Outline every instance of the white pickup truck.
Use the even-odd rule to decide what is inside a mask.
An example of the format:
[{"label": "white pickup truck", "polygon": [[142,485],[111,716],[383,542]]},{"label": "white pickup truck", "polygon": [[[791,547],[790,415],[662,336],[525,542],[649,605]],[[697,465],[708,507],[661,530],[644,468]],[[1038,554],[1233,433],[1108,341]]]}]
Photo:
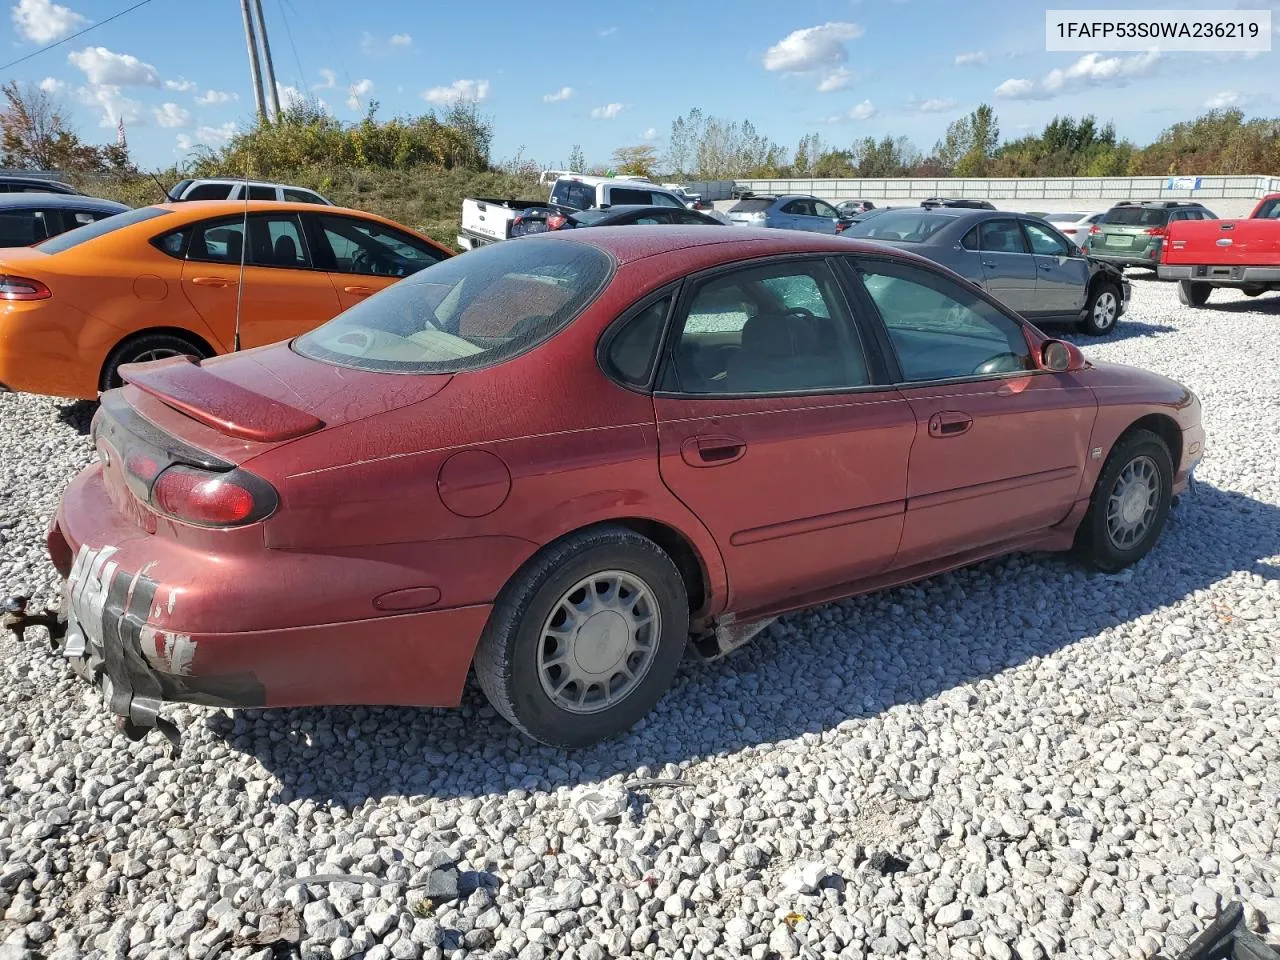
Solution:
[{"label": "white pickup truck", "polygon": [[562,214],[626,204],[669,206],[683,209],[688,205],[681,196],[669,188],[635,177],[605,177],[572,174],[556,177],[547,200],[503,200],[483,198],[465,198],[462,205],[461,228],[457,238],[458,244],[464,251],[510,238],[513,221],[528,207],[548,207]]}]

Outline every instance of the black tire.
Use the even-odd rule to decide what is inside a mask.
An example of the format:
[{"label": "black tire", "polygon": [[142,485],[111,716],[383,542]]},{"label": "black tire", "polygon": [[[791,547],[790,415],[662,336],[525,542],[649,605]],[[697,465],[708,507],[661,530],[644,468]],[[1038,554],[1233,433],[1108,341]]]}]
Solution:
[{"label": "black tire", "polygon": [[123,365],[148,359],[157,359],[161,356],[188,355],[203,359],[210,355],[207,349],[193,340],[173,333],[141,333],[124,341],[108,355],[103,367],[99,388],[104,391],[124,385],[117,370]]},{"label": "black tire", "polygon": [[[669,556],[654,542],[626,528],[610,525],[578,532],[544,549],[527,563],[503,588],[485,627],[474,658],[475,674],[485,694],[497,711],[514,726],[533,739],[552,746],[570,748],[588,746],[626,731],[651,711],[666,692],[685,653],[689,629],[688,596],[681,574]],[[621,571],[640,580],[653,593],[660,619],[648,668],[632,690],[614,705],[589,714],[575,713],[557,704],[542,686],[539,659],[543,646],[542,627],[565,595],[581,580],[601,571]]]},{"label": "black tire", "polygon": [[1187,280],[1179,280],[1178,285],[1179,300],[1183,305],[1197,307],[1202,306],[1208,301],[1212,288],[1209,283]]},{"label": "black tire", "polygon": [[1242,292],[1249,297],[1257,297],[1267,292],[1267,288],[1259,286],[1242,287]]},{"label": "black tire", "polygon": [[[1172,486],[1174,468],[1168,446],[1160,436],[1148,430],[1134,430],[1120,438],[1108,457],[1096,483],[1088,510],[1077,532],[1075,544],[1077,553],[1084,561],[1105,572],[1114,573],[1138,561],[1148,553],[1158,540],[1166,522],[1171,504]],[[1122,545],[1112,535],[1108,520],[1108,508],[1111,497],[1125,469],[1142,459],[1153,464],[1158,478],[1154,515],[1144,533],[1131,543]]]},{"label": "black tire", "polygon": [[[1108,281],[1103,281],[1096,284],[1090,293],[1086,305],[1085,318],[1078,324],[1081,331],[1091,336],[1103,336],[1113,331],[1119,319],[1122,307],[1122,292],[1116,284]],[[1110,309],[1105,309],[1109,303]]]}]

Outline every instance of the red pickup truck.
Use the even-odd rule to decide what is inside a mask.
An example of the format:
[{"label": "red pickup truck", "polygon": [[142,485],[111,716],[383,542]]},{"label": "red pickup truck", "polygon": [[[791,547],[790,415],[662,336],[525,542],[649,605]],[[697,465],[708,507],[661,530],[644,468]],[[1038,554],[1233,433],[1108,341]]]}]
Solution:
[{"label": "red pickup truck", "polygon": [[1179,299],[1185,305],[1202,306],[1215,286],[1241,289],[1247,296],[1256,296],[1269,290],[1280,290],[1280,192],[1263,197],[1247,219],[1231,219],[1175,222],[1170,224],[1157,272],[1160,278],[1179,281]]}]

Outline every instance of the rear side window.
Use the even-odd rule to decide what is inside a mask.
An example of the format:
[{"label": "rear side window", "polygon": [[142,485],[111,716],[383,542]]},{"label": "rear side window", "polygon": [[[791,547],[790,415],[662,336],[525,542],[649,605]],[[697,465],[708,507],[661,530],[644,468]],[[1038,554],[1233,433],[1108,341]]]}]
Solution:
[{"label": "rear side window", "polygon": [[85,225],[61,234],[39,244],[39,249],[50,254],[59,253],[123,228],[138,223],[168,215],[170,211],[155,206],[136,209],[105,218],[94,223]]},{"label": "rear side window", "polygon": [[277,199],[276,191],[274,187],[258,186],[251,186],[249,189],[249,199],[257,201],[273,201]]},{"label": "rear side window", "polygon": [[334,258],[333,269],[344,273],[404,277],[435,263],[443,258],[439,250],[413,237],[373,221],[364,221],[342,216],[320,215],[317,219]]},{"label": "rear side window", "polygon": [[633,386],[642,386],[648,383],[654,367],[665,323],[672,301],[672,296],[666,296],[644,308],[629,320],[611,340],[606,353],[607,362],[613,375],[624,382]]},{"label": "rear side window", "polygon": [[285,188],[283,192],[285,201],[324,204],[324,200],[318,195],[309,191],[289,188]]},{"label": "rear side window", "polygon": [[1167,208],[1116,207],[1107,212],[1103,220],[1105,224],[1120,226],[1148,227],[1166,225],[1169,219],[1170,212]]},{"label": "rear side window", "polygon": [[596,192],[594,187],[581,181],[565,180],[560,180],[555,183],[551,197],[551,202],[559,206],[575,210],[585,210],[596,206]]},{"label": "rear side window", "polygon": [[182,199],[186,201],[213,200],[224,200],[229,198],[234,187],[227,184],[203,184],[193,187]]},{"label": "rear side window", "polygon": [[608,202],[613,205],[653,205],[653,195],[650,191],[619,187],[613,187],[609,189]]},{"label": "rear side window", "polygon": [[1263,204],[1256,214],[1256,219],[1280,219],[1280,196],[1270,200]]},{"label": "rear side window", "polygon": [[739,212],[739,213],[762,212],[767,210],[773,205],[774,200],[766,198],[750,198],[741,200],[730,209],[729,213]]},{"label": "rear side window", "polygon": [[652,205],[681,208],[683,210],[684,204],[680,200],[668,194],[660,192],[654,192],[650,194]]},{"label": "rear side window", "polygon": [[1024,254],[1029,252],[1025,240],[1017,222],[1013,220],[990,220],[982,223],[979,230],[981,249],[987,252],[1010,253]]},{"label": "rear side window", "polygon": [[[311,266],[297,214],[257,214],[249,218],[249,250],[244,254],[244,220],[240,217],[201,223],[190,228],[191,239],[186,251],[187,259],[204,262],[239,264],[243,253],[246,263],[258,266],[305,268]],[[172,242],[180,252],[182,231],[178,231]],[[162,239],[161,249],[171,252]]]},{"label": "rear side window", "polygon": [[519,355],[568,325],[606,285],[612,273],[613,260],[594,246],[530,236],[517,243],[492,244],[443,261],[398,282],[294,341],[293,347],[301,356],[342,366],[394,373],[441,373],[484,368]]}]

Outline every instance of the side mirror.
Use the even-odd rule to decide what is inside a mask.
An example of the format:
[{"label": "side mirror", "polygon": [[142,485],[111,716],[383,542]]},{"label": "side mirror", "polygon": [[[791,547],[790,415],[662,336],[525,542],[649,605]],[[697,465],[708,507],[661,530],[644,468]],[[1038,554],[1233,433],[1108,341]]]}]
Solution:
[{"label": "side mirror", "polygon": [[1075,372],[1085,367],[1085,358],[1079,349],[1066,341],[1051,339],[1043,343],[1040,357],[1042,369],[1053,372]]}]

